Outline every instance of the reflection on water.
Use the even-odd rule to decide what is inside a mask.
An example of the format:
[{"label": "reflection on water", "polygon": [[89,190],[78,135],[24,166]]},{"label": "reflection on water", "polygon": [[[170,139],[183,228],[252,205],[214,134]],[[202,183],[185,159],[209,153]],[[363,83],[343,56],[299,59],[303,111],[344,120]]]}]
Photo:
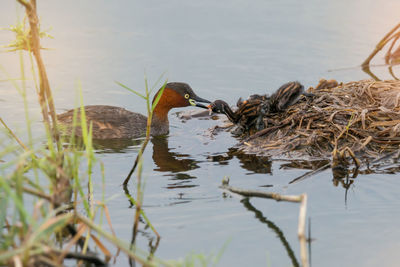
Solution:
[{"label": "reflection on water", "polygon": [[142,143],[143,143],[144,139],[112,139],[108,140],[93,140],[93,148],[97,151],[95,152],[101,154],[106,153],[128,153],[133,151],[137,151],[139,150]]},{"label": "reflection on water", "polygon": [[332,181],[333,181],[333,185],[337,187],[340,184],[345,191],[344,197],[344,201],[345,205],[347,205],[347,201],[348,191],[353,184],[357,175],[355,174],[353,175],[356,175],[350,178],[348,172],[345,176],[345,177],[336,178],[334,177]]},{"label": "reflection on water", "polygon": [[151,141],[153,145],[153,156],[152,156],[154,163],[159,167],[153,170],[161,172],[167,172],[178,173],[196,169],[199,168],[196,160],[189,158],[191,156],[187,154],[180,154],[176,152],[172,152],[168,145],[168,137],[162,136],[157,137],[152,137]]},{"label": "reflection on water", "polygon": [[154,162],[158,167],[153,170],[160,172],[168,172],[167,176],[171,176],[170,180],[174,182],[167,185],[167,189],[187,188],[195,187],[198,186],[194,184],[190,181],[196,177],[183,172],[185,172],[199,168],[197,161],[189,157],[191,155],[184,154],[180,154],[176,152],[172,152],[168,145],[168,137],[164,136],[160,136],[158,137],[153,137],[151,141],[153,145],[153,153],[152,157]]},{"label": "reflection on water", "polygon": [[[234,159],[239,160],[241,169],[249,171],[247,174],[268,174],[273,175],[272,166],[273,162],[279,163],[279,170],[309,170],[305,173],[292,179],[289,184],[298,183],[310,178],[331,167],[329,160],[301,160],[297,159],[293,160],[273,160],[269,157],[246,154],[235,148],[229,148],[227,152],[223,153],[217,153],[206,156],[207,161],[214,162],[222,166],[226,166],[232,164]],[[171,182],[166,187],[167,189],[192,188],[200,185],[192,183],[197,177],[188,173],[188,172],[199,168],[200,159],[196,159],[189,154],[176,152],[174,148],[169,147],[168,136],[160,136],[151,138],[153,147],[152,158],[156,166],[155,171],[163,173]],[[378,160],[360,168],[349,168],[347,167],[331,169],[332,177],[332,183],[334,187],[340,186],[347,191],[354,182],[359,174],[367,175],[370,174],[394,174],[400,172],[399,152],[392,152]],[[129,153],[132,151],[138,151],[144,139],[134,139],[132,140],[94,140],[93,144],[98,154],[110,153]],[[265,185],[258,185],[261,187],[273,187],[272,183]]]},{"label": "reflection on water", "polygon": [[308,160],[310,161],[304,160],[292,160],[282,164],[280,166],[281,169],[296,169],[311,170],[315,170],[320,168],[324,166],[329,163],[329,160]]},{"label": "reflection on water", "polygon": [[234,148],[230,148],[226,153],[219,154],[208,156],[208,160],[213,162],[217,162],[221,165],[228,165],[230,160],[237,158],[240,162],[242,168],[246,170],[251,171],[251,173],[259,173],[272,174],[272,168],[271,170],[272,162],[269,157],[258,156],[241,152]]},{"label": "reflection on water", "polygon": [[[396,69],[397,67],[397,73],[398,71],[399,65],[397,64],[393,65],[387,65],[379,66],[379,68],[385,68],[386,72],[384,71],[383,71],[386,75],[387,73],[389,77],[395,80],[399,80],[396,74],[395,68]],[[367,74],[373,79],[377,81],[381,81],[383,79],[381,79],[379,74],[376,73],[377,68],[371,69],[371,67],[369,66],[364,66],[363,65],[362,70]],[[382,73],[381,69],[378,73]]]},{"label": "reflection on water", "polygon": [[[149,242],[147,242],[148,254],[149,252],[147,259],[149,261],[153,258],[156,251],[160,243],[160,237],[155,235],[152,229],[151,230],[152,226],[148,225],[146,221],[141,217],[138,219],[139,225],[144,225],[144,229],[137,229],[137,232],[135,232],[135,223],[132,223],[132,228],[131,241],[130,243],[132,247],[135,246],[136,240],[139,234]],[[132,266],[137,266],[137,263],[135,259],[128,257],[128,262],[129,266],[134,267]]]},{"label": "reflection on water", "polygon": [[[94,149],[97,154],[104,154],[111,153],[109,154],[125,153],[138,152],[144,140],[143,137],[139,139],[104,139],[106,140],[100,139],[92,139],[92,145]],[[69,136],[64,136],[64,148],[68,147],[68,145],[73,144],[79,149],[84,149],[84,142],[82,138],[78,136],[74,138],[70,138]]]},{"label": "reflection on water", "polygon": [[[261,223],[265,224],[274,232],[275,232],[280,241],[284,247],[286,251],[288,256],[292,263],[292,265],[297,267],[300,266],[298,261],[297,260],[294,252],[286,238],[283,232],[276,224],[269,220],[264,216],[262,212],[255,208],[250,202],[249,198],[245,198],[241,200],[241,202],[249,211],[254,212],[255,216]],[[311,257],[309,260],[311,265]]]}]

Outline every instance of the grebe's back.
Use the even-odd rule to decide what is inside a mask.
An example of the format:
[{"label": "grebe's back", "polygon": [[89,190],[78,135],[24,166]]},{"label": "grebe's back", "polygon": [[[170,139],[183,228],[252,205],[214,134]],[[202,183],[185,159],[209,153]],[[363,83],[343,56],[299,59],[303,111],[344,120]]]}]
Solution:
[{"label": "grebe's back", "polygon": [[[123,108],[119,107],[104,105],[90,105],[84,107],[86,119],[88,123],[92,123],[92,129],[93,139],[109,139],[134,138],[146,135],[145,134],[147,123],[147,117],[141,114],[129,111]],[[74,110],[70,110],[57,116],[59,122],[67,127],[67,133],[71,133],[73,121]],[[82,136],[81,127],[76,127],[75,132],[76,136]],[[80,109],[78,108],[77,124],[80,125]]]}]

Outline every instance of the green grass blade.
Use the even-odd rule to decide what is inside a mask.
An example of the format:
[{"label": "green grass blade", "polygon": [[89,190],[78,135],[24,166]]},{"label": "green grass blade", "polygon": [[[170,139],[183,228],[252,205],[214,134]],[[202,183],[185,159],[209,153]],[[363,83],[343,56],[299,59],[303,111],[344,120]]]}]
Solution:
[{"label": "green grass blade", "polygon": [[142,94],[132,89],[117,81],[115,81],[117,84],[129,91],[139,96],[139,97],[143,97],[141,98],[146,99],[146,97]]},{"label": "green grass blade", "polygon": [[8,251],[2,252],[0,254],[0,264],[1,262],[2,266],[7,266],[2,264],[4,264],[4,263],[12,258],[16,255],[21,254],[23,253],[25,249],[24,247],[19,247],[21,248],[6,250]]},{"label": "green grass blade", "polygon": [[[8,198],[4,196],[6,196],[6,191],[5,193],[1,187],[0,190],[0,211],[1,209],[0,216],[0,229],[5,229],[5,223],[7,211],[8,203]],[[2,235],[0,235],[0,243],[2,243]]]},{"label": "green grass blade", "polygon": [[24,222],[28,222],[29,224],[33,224],[33,222],[26,209],[25,208],[24,204],[21,200],[12,190],[7,181],[0,176],[0,187],[2,187],[8,197],[12,199],[21,216],[21,220]]},{"label": "green grass blade", "polygon": [[154,89],[158,87],[155,87],[159,84],[163,76],[165,75],[166,71],[165,72],[160,75],[160,76],[154,84],[150,91],[150,95]]},{"label": "green grass blade", "polygon": [[163,85],[159,91],[159,92],[154,101],[152,104],[152,106],[151,111],[153,112],[159,101],[165,89],[167,82],[166,80]]},{"label": "green grass blade", "polygon": [[52,216],[43,222],[42,224],[38,225],[27,243],[32,245],[39,242],[43,240],[47,240],[51,235],[57,232],[61,229],[63,228],[74,219],[74,214],[72,213],[64,213],[66,214],[59,215],[55,217]]},{"label": "green grass blade", "polygon": [[[80,120],[81,125],[81,129],[83,141],[86,148],[87,149],[91,142],[90,140],[89,142],[89,136],[87,127],[87,123],[84,106],[83,103],[83,98],[81,84],[79,83],[80,103],[80,116],[81,122]],[[77,178],[75,183],[78,187],[82,200],[83,200],[86,211],[89,215],[91,214],[90,203],[85,199],[84,194],[79,182],[79,178]]]}]

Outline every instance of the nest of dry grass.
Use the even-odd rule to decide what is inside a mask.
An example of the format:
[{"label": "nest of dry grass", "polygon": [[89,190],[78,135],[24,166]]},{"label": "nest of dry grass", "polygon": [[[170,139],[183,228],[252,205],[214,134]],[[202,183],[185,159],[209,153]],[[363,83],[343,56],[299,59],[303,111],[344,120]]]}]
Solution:
[{"label": "nest of dry grass", "polygon": [[311,87],[309,91],[316,95],[311,99],[303,98],[284,112],[275,114],[270,114],[264,119],[268,128],[254,134],[241,142],[238,147],[245,152],[276,157],[315,158],[331,158],[339,151],[343,155],[346,151],[358,158],[375,158],[384,153],[399,150],[400,138],[400,81],[384,81],[364,80],[340,84],[333,80],[322,80],[315,88]]}]

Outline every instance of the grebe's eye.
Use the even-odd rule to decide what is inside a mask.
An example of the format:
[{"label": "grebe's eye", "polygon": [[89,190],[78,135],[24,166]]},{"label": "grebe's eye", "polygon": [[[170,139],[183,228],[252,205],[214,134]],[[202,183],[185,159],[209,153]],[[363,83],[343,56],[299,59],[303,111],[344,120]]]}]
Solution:
[{"label": "grebe's eye", "polygon": [[190,95],[188,94],[186,94],[184,95],[185,99],[189,99]]}]

